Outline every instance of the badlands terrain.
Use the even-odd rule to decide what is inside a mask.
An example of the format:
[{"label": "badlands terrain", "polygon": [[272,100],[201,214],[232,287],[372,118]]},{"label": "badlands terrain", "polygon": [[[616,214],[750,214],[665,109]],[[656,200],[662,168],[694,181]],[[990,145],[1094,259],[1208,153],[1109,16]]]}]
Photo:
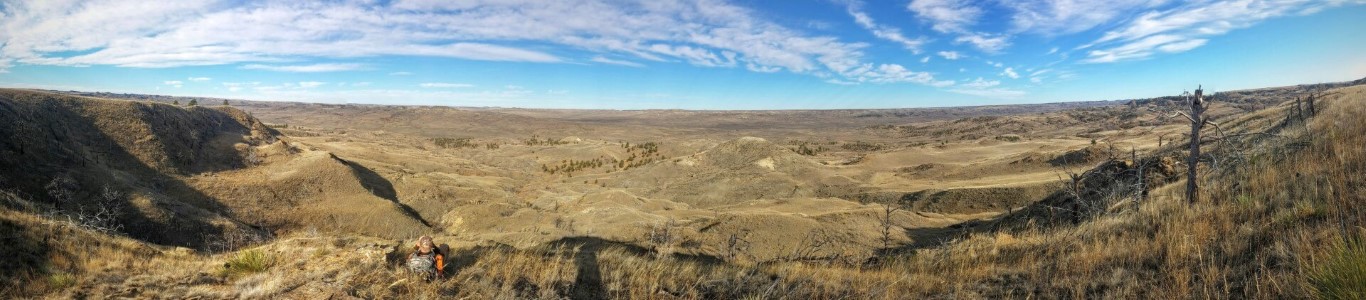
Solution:
[{"label": "badlands terrain", "polygon": [[[1188,108],[1184,97],[981,107],[802,111],[562,110],[321,104],[30,90],[0,90],[0,235],[7,258],[0,268],[1,296],[70,298],[634,298],[1099,298],[1130,297],[1299,298],[1331,292],[1334,259],[1363,259],[1360,248],[1336,246],[1361,235],[1362,153],[1366,89],[1357,82],[1222,92],[1213,97],[1200,171],[1203,200],[1189,205],[1183,195],[1190,121],[1177,113]],[[433,235],[452,259],[446,279],[428,282],[406,275],[396,264],[417,236]],[[1296,98],[1319,100],[1307,111]]]}]

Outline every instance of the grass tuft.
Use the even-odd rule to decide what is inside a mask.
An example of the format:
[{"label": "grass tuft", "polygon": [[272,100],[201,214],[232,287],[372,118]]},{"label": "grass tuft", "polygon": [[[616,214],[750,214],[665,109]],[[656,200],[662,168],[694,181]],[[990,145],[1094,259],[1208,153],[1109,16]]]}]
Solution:
[{"label": "grass tuft", "polygon": [[1366,299],[1366,247],[1358,243],[1338,243],[1329,256],[1313,270],[1309,280],[1313,287],[1317,298],[1322,299]]},{"label": "grass tuft", "polygon": [[56,290],[62,290],[75,285],[77,280],[75,276],[71,274],[65,273],[56,273],[49,275],[48,280],[49,285],[51,289]]},{"label": "grass tuft", "polygon": [[274,257],[264,251],[257,249],[240,252],[234,255],[224,264],[224,271],[225,275],[243,275],[257,273],[265,271],[272,267],[275,262]]}]

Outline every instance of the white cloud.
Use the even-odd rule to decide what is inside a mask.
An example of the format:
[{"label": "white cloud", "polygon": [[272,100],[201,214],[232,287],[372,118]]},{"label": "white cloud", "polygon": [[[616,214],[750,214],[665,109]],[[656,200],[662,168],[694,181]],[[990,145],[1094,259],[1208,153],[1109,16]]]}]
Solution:
[{"label": "white cloud", "polygon": [[634,67],[644,67],[644,65],[639,63],[634,62],[625,60],[620,60],[607,58],[602,56],[596,56],[589,60],[591,61],[606,64],[625,66]]},{"label": "white cloud", "polygon": [[273,65],[249,64],[242,67],[243,69],[264,70],[286,72],[330,72],[356,70],[362,67],[362,65],[353,63],[318,63],[320,64],[302,65]]},{"label": "white cloud", "polygon": [[476,85],[461,83],[450,83],[432,82],[427,83],[422,83],[418,86],[426,88],[470,88]]},{"label": "white cloud", "polygon": [[925,56],[919,61],[922,63],[927,63],[931,60],[931,56]]},{"label": "white cloud", "polygon": [[937,80],[929,72],[919,72],[910,70],[899,64],[883,64],[875,67],[870,64],[866,64],[852,69],[844,75],[853,79],[857,82],[880,83],[916,83],[938,87],[948,86],[954,84],[952,80],[947,81]]},{"label": "white cloud", "polygon": [[825,82],[838,85],[857,85],[860,83],[855,82],[845,81],[837,79],[829,79],[825,81]]},{"label": "white cloud", "polygon": [[937,52],[937,54],[942,57],[949,60],[956,60],[962,57],[963,56],[959,53],[955,51],[941,51]]},{"label": "white cloud", "polygon": [[1350,3],[1366,3],[1366,1],[1314,1],[1292,0],[1243,0],[1239,1],[1200,1],[1182,4],[1168,9],[1147,11],[1106,33],[1096,41],[1078,48],[1100,48],[1088,52],[1088,57],[1081,61],[1085,63],[1105,63],[1144,59],[1159,53],[1177,53],[1191,50],[1207,43],[1209,37],[1221,35],[1234,30],[1248,27],[1269,19],[1289,15],[1305,13]]},{"label": "white cloud", "polygon": [[212,79],[208,77],[189,77],[188,80],[192,81],[201,82],[205,81],[209,81]]},{"label": "white cloud", "polygon": [[763,73],[774,73],[779,72],[783,69],[777,67],[773,67],[757,65],[751,63],[746,65],[746,68],[751,71]]},{"label": "white cloud", "polygon": [[1093,50],[1088,52],[1089,57],[1081,61],[1085,63],[1105,63],[1129,60],[1134,60],[1147,58],[1158,52],[1171,53],[1181,52],[1196,48],[1206,43],[1206,39],[1187,39],[1183,36],[1173,35],[1154,35],[1118,46],[1102,50]]},{"label": "white cloud", "polygon": [[361,87],[369,86],[373,83],[371,82],[355,82],[351,84],[352,86]]},{"label": "white cloud", "polygon": [[983,14],[982,3],[975,3],[971,1],[943,0],[912,0],[906,8],[923,21],[931,24],[932,29],[939,32],[949,34],[956,34],[955,43],[967,43],[984,52],[994,54],[999,53],[1010,46],[1010,35],[1003,33],[991,33],[974,31],[970,28],[976,24]]},{"label": "white cloud", "polygon": [[[585,58],[626,56],[656,61],[681,61],[695,65],[732,68],[741,66],[761,72],[777,69],[816,76],[861,76],[854,70],[870,63],[862,51],[867,44],[842,42],[835,36],[814,36],[762,19],[748,8],[712,0],[618,2],[605,0],[527,1],[470,0],[466,1],[348,1],[222,2],[211,0],[189,0],[164,3],[133,0],[108,0],[102,1],[52,0],[9,3],[0,24],[0,37],[6,37],[0,58],[22,64],[75,66],[98,65],[154,68],[205,65],[242,64],[257,69],[296,72],[353,70],[361,66],[303,66],[281,65],[313,60],[335,60],[382,56],[418,56],[493,61],[552,62],[575,61],[558,56],[587,52]],[[569,49],[549,53],[544,45]]]},{"label": "white cloud", "polygon": [[1012,78],[1013,79],[1017,79],[1021,76],[1015,71],[1014,71],[1012,67],[1006,67],[1000,75]]},{"label": "white cloud", "polygon": [[730,67],[736,65],[735,56],[735,52],[724,51],[719,55],[713,51],[705,48],[682,45],[670,45],[661,43],[652,45],[647,49],[652,52],[680,58],[694,65],[712,67]]},{"label": "white cloud", "polygon": [[1013,12],[1011,19],[1013,30],[1022,32],[1026,31],[1046,35],[1070,34],[1085,31],[1110,22],[1130,16],[1135,11],[1157,7],[1171,1],[1166,0],[1023,0],[1021,1],[1006,1],[1001,3]]},{"label": "white cloud", "polygon": [[183,82],[178,80],[171,80],[167,81],[163,81],[163,84],[166,85],[172,86],[176,88],[179,88],[183,86]]},{"label": "white cloud", "polygon": [[408,76],[413,75],[413,73],[405,71],[400,71],[396,72],[392,72],[387,75],[394,76]]},{"label": "white cloud", "polygon": [[983,89],[992,87],[1000,85],[1000,81],[992,80],[989,81],[979,77],[972,81],[959,85],[960,87],[968,89]]},{"label": "white cloud", "polygon": [[326,82],[310,81],[305,81],[303,82],[299,82],[298,85],[303,88],[312,88],[324,85],[326,84]]},{"label": "white cloud", "polygon": [[905,37],[899,29],[884,25],[878,24],[869,16],[860,10],[860,3],[855,2],[850,4],[846,11],[855,19],[855,22],[865,29],[873,33],[876,37],[901,44],[903,48],[911,51],[912,53],[919,54],[924,43],[926,43],[926,39],[922,37],[913,39]]},{"label": "white cloud", "polygon": [[1009,36],[1003,35],[996,35],[985,33],[973,33],[962,35],[955,39],[955,43],[967,43],[986,53],[999,53],[1006,48],[1010,46]]},{"label": "white cloud", "polygon": [[1001,88],[993,88],[991,89],[954,89],[948,90],[951,92],[982,97],[997,98],[1002,98],[1006,99],[1017,98],[1026,95],[1027,93],[1023,91]]},{"label": "white cloud", "polygon": [[907,9],[924,21],[931,23],[934,30],[945,33],[955,33],[968,31],[968,27],[974,25],[982,14],[982,10],[969,1],[943,0],[913,0],[907,5]]}]

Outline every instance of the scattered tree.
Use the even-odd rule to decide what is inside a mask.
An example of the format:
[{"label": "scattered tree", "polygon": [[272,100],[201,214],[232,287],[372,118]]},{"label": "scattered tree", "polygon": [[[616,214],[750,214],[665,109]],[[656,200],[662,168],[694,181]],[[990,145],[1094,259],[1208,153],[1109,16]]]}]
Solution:
[{"label": "scattered tree", "polygon": [[188,104],[188,106],[197,106],[198,102],[197,103],[197,99],[192,99]]}]

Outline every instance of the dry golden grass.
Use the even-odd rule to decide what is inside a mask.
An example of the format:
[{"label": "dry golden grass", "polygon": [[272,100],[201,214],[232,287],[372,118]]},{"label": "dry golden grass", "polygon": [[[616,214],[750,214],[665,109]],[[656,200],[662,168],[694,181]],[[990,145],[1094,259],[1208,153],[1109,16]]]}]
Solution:
[{"label": "dry golden grass", "polygon": [[723,262],[703,257],[657,255],[633,246],[590,240],[520,249],[494,245],[452,248],[448,278],[429,282],[409,275],[397,266],[409,242],[352,236],[297,236],[285,238],[251,249],[269,255],[276,264],[255,274],[232,276],[215,273],[238,254],[195,253],[182,249],[154,247],[129,239],[99,235],[16,209],[0,211],[0,220],[16,225],[13,237],[54,248],[36,261],[47,265],[8,279],[4,296],[207,298],[399,298],[544,299],[569,298],[666,299],[849,299],[992,298],[1244,298],[1265,299],[1333,297],[1336,291],[1352,288],[1352,262],[1362,259],[1349,242],[1366,238],[1362,200],[1366,194],[1366,118],[1366,88],[1344,88],[1322,103],[1319,115],[1304,122],[1283,122],[1286,106],[1225,121],[1229,132],[1263,132],[1227,144],[1211,143],[1219,155],[1233,155],[1236,148],[1246,159],[1202,171],[1203,202],[1189,206],[1179,193],[1180,181],[1156,189],[1141,203],[1124,205],[1075,226],[1026,226],[1019,230],[975,233],[942,246],[882,256],[865,264],[831,261]]}]

